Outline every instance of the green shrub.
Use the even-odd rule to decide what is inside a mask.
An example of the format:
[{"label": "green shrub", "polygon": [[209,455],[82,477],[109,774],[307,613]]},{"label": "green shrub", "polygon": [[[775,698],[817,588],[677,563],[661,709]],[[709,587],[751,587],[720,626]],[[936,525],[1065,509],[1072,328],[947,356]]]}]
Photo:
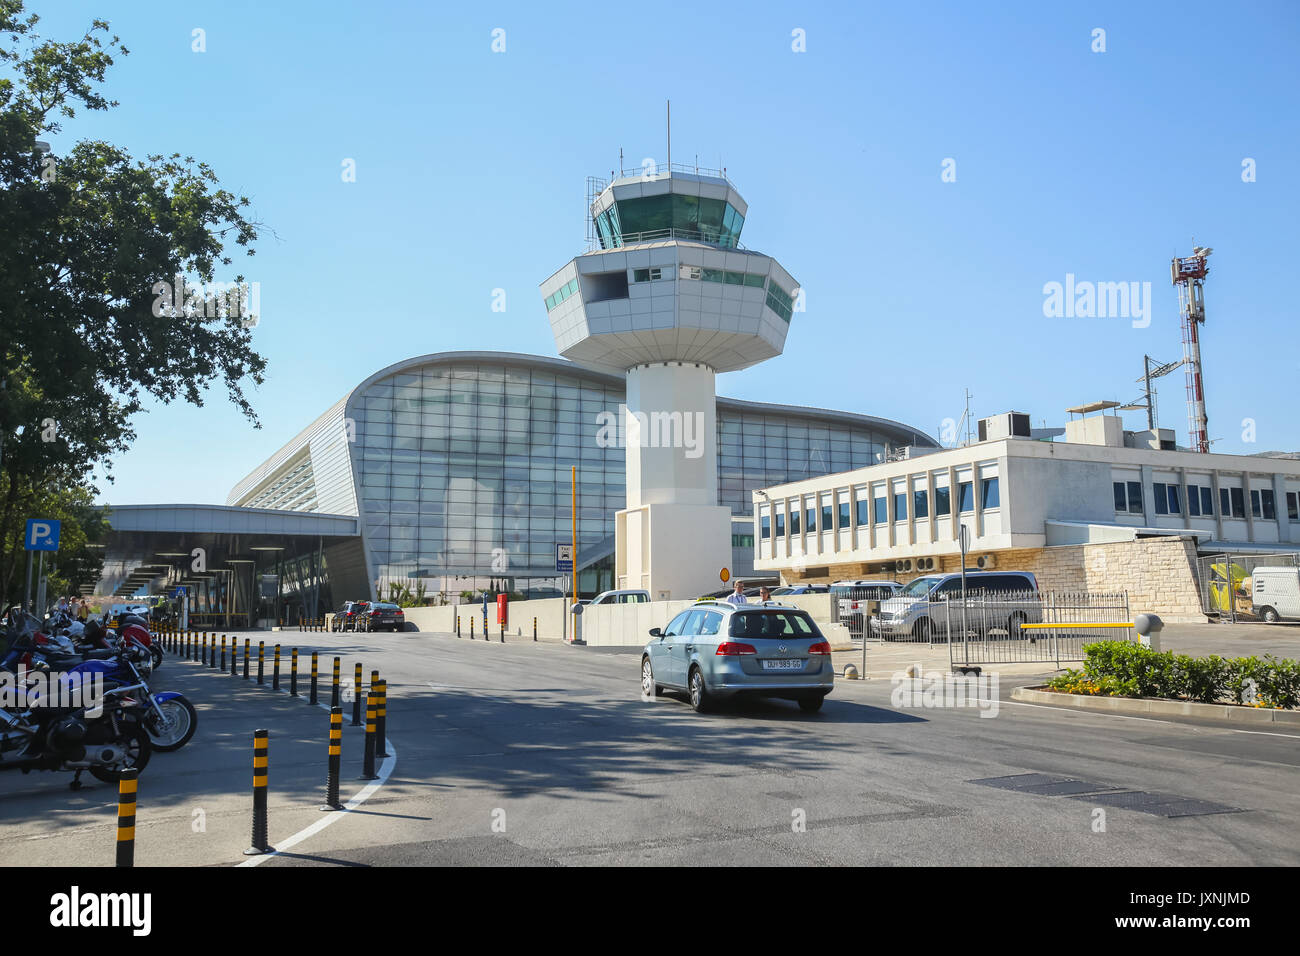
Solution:
[{"label": "green shrub", "polygon": [[1155,651],[1133,641],[1102,641],[1086,645],[1083,671],[1071,670],[1049,682],[1048,686],[1065,692],[1112,696],[1185,699],[1206,703],[1228,700],[1240,704],[1277,708],[1300,708],[1300,661],[1279,660],[1271,656],[1227,659],[1214,655],[1202,658]]}]

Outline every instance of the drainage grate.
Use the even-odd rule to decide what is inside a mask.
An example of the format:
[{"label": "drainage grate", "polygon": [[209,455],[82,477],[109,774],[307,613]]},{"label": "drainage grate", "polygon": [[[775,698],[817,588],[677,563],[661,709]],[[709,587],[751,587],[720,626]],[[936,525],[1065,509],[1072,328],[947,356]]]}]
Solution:
[{"label": "drainage grate", "polygon": [[1244,809],[1168,793],[1125,790],[1121,788],[1093,783],[1072,778],[1040,773],[1021,774],[972,780],[967,782],[1022,793],[1046,796],[1064,796],[1098,805],[1137,811],[1172,818],[1202,815],[1244,812]]},{"label": "drainage grate", "polygon": [[1072,799],[1086,800],[1095,804],[1137,811],[1171,818],[1228,813],[1246,812],[1242,809],[1208,801],[1168,794],[1139,791],[1117,793],[1103,793],[1090,796],[1076,796]]}]

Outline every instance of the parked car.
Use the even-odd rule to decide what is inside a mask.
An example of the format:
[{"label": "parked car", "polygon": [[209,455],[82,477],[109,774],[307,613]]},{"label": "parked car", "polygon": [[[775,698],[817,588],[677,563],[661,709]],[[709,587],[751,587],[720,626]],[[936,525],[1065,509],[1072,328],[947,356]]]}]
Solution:
[{"label": "parked car", "polygon": [[771,592],[774,597],[786,595],[827,594],[830,590],[830,585],[802,584],[797,585],[792,585],[776,587]]},{"label": "parked car", "polygon": [[719,601],[699,602],[673,618],[664,628],[651,628],[641,659],[642,694],[647,697],[660,695],[665,688],[686,691],[696,712],[704,712],[720,699],[747,696],[795,700],[803,711],[816,712],[835,685],[830,646],[807,611],[783,604],[737,605]]},{"label": "parked car", "polygon": [[346,601],[332,619],[333,630],[341,632],[356,630],[356,626],[359,612],[368,602]]},{"label": "parked car", "polygon": [[866,607],[867,602],[874,601],[883,602],[898,595],[904,587],[897,582],[889,579],[860,579],[833,582],[829,587],[832,598],[837,604],[837,620],[848,628],[851,637],[861,637],[863,632]]},{"label": "parked car", "polygon": [[1263,621],[1271,623],[1288,620],[1300,620],[1300,569],[1295,566],[1256,567],[1252,577],[1252,610]]},{"label": "parked car", "polygon": [[[961,598],[962,576],[959,571],[954,573],[925,575],[912,581],[896,596],[882,602],[879,615],[872,623],[872,636],[878,634],[886,640],[908,637],[918,640],[928,640],[932,628],[950,620],[956,628],[962,620],[963,607]],[[1004,631],[1009,638],[1021,638],[1021,624],[1042,622],[1041,604],[1031,596],[1038,588],[1035,576],[1027,571],[967,571],[966,575],[968,621],[978,636],[988,636],[991,631]]]},{"label": "parked car", "polygon": [[609,590],[602,592],[590,601],[590,605],[639,603],[647,603],[651,600],[648,590],[640,589],[623,589],[619,590]]},{"label": "parked car", "polygon": [[404,612],[397,604],[384,602],[375,602],[367,604],[364,610],[360,611],[358,617],[359,625],[358,629],[367,632],[372,632],[381,630],[402,631],[405,627],[405,621]]}]

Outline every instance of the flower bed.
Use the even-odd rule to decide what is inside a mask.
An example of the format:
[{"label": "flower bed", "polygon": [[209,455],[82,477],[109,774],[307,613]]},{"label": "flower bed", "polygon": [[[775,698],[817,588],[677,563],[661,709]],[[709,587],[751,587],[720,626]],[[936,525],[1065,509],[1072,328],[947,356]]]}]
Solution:
[{"label": "flower bed", "polygon": [[1293,709],[1300,707],[1300,661],[1280,660],[1269,655],[1262,657],[1225,658],[1215,655],[1200,657],[1155,651],[1136,643],[1124,641],[1103,641],[1084,646],[1085,662],[1082,670],[1071,669],[1047,682],[1044,689],[1077,695],[1183,700],[1204,703],[1225,703],[1264,708]]}]

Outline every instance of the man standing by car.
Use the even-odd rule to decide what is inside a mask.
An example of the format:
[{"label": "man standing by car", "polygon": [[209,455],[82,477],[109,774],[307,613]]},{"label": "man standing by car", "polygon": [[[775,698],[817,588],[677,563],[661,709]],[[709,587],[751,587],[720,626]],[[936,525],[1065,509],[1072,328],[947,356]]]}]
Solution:
[{"label": "man standing by car", "polygon": [[747,600],[744,595],[744,587],[743,582],[737,579],[734,584],[734,588],[733,593],[726,598],[727,603],[740,604],[748,604]]}]

